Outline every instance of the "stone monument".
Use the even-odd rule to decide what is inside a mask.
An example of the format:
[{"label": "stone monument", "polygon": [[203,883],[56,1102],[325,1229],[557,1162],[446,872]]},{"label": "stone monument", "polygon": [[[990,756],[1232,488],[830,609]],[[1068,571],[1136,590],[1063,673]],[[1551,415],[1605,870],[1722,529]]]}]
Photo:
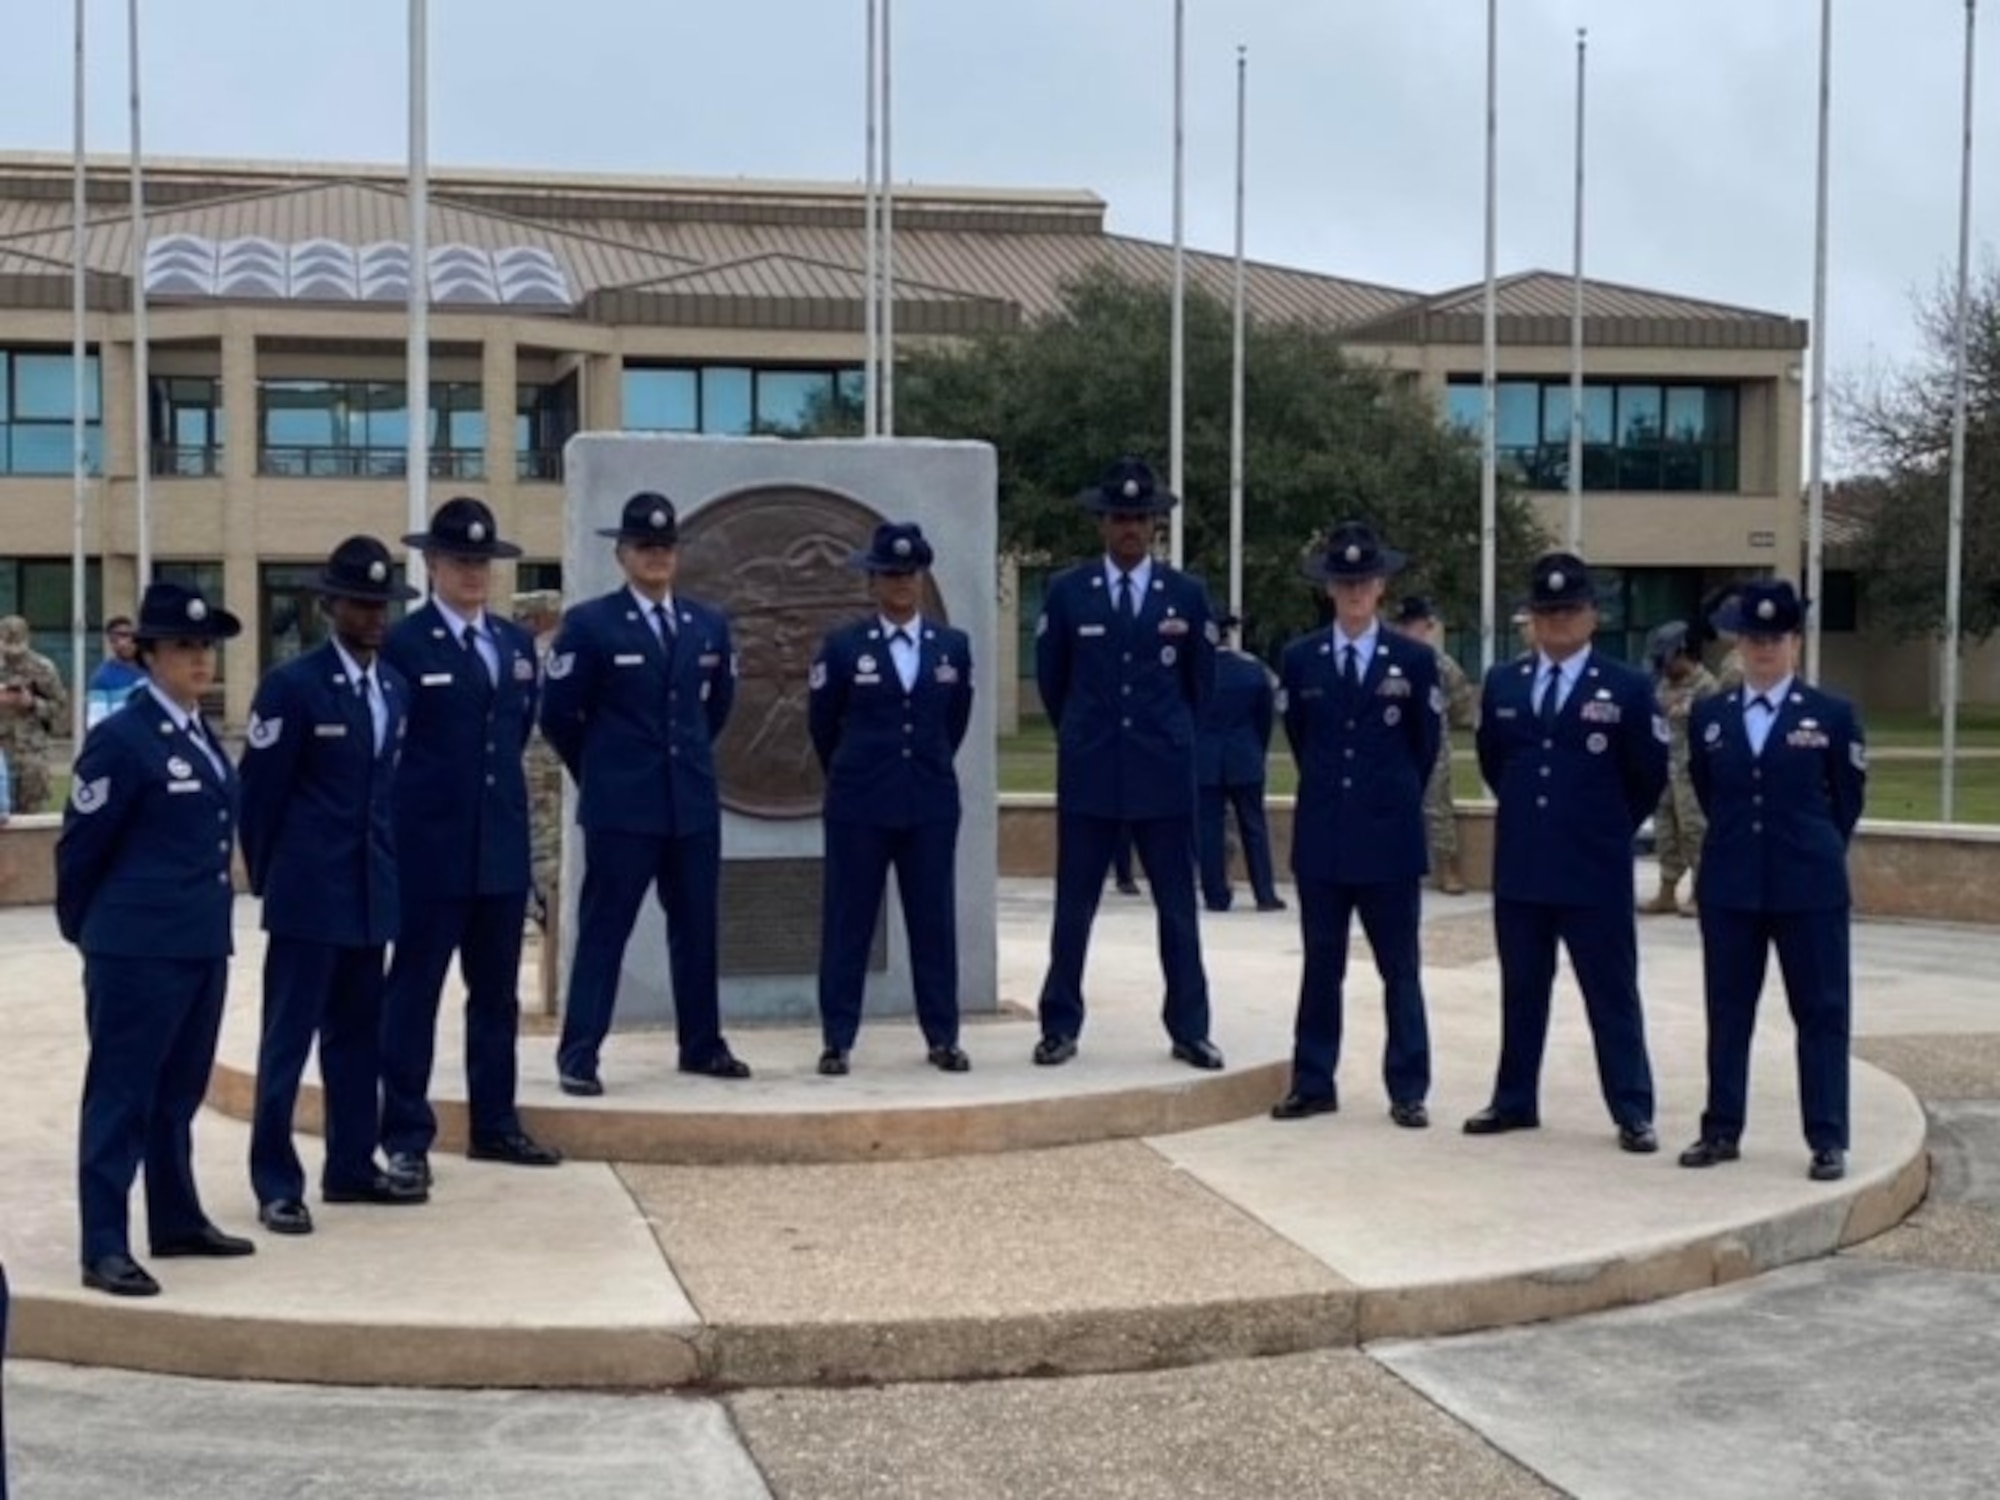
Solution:
[{"label": "stone monument", "polygon": [[[811,440],[585,433],[567,445],[565,595],[571,604],[624,586],[612,543],[594,532],[616,524],[623,501],[641,489],[668,495],[678,512],[681,558],[675,590],[726,612],[740,663],[735,705],[716,750],[723,810],[720,969],[723,1023],[816,1021],[823,840],[819,812],[824,784],[805,725],[809,669],[826,631],[871,609],[864,575],[846,565],[882,520],[916,521],[939,554],[921,609],[971,637],[976,692],[971,724],[957,762],[963,812],[957,854],[960,1005],[968,1016],[998,1008],[995,891],[997,864],[997,470],[987,444],[922,440]],[[616,1016],[618,1028],[668,1023],[673,1011],[662,914],[651,899],[643,906],[626,951]],[[914,1009],[905,936],[892,878],[870,965],[867,1015],[907,1015]],[[582,883],[583,841],[572,825],[566,829],[562,969],[567,976],[577,926],[573,908]]]}]

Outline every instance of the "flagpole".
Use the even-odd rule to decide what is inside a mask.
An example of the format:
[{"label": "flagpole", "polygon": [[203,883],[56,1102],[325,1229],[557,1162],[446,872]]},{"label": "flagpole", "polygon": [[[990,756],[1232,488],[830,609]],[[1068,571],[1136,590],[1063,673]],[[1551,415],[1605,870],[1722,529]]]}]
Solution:
[{"label": "flagpole", "polygon": [[1957,731],[1960,684],[1960,637],[1966,471],[1971,225],[1976,23],[1976,0],[1965,0],[1965,43],[1957,279],[1954,324],[1954,382],[1948,496],[1947,573],[1941,665],[1942,722],[1941,821],[1955,822]]},{"label": "flagpole", "polygon": [[88,494],[88,450],[86,360],[86,125],[85,92],[86,0],[74,0],[74,22],[72,229],[72,529],[71,607],[73,747],[80,752],[88,724],[87,675],[87,582],[85,519]]},{"label": "flagpole", "polygon": [[1172,272],[1170,347],[1169,489],[1182,503],[1174,507],[1170,519],[1170,561],[1177,569],[1184,563],[1186,503],[1184,493],[1185,321],[1184,172],[1185,0],[1175,0],[1173,17]]},{"label": "flagpole", "polygon": [[1487,0],[1487,18],[1484,270],[1483,319],[1481,510],[1481,656],[1483,670],[1490,670],[1496,661],[1497,541],[1497,38],[1498,13],[1497,0]]},{"label": "flagpole", "polygon": [[1585,428],[1583,375],[1585,286],[1584,275],[1586,81],[1587,29],[1577,29],[1574,213],[1570,383],[1571,404],[1568,461],[1568,503],[1566,544],[1573,553],[1582,551],[1583,515],[1582,481]]},{"label": "flagpole", "polygon": [[1243,617],[1243,584],[1246,356],[1246,306],[1245,237],[1247,113],[1247,48],[1237,47],[1237,91],[1234,270],[1233,303],[1228,600],[1230,614]]},{"label": "flagpole", "polygon": [[[1826,381],[1830,124],[1832,39],[1832,0],[1822,0],[1819,61],[1813,305],[1811,331],[1809,403],[1810,407],[1805,596],[1817,603],[1822,589],[1824,535],[1824,472],[1826,437]],[[1807,613],[1805,637],[1805,676],[1816,683],[1821,678],[1821,622],[1824,610],[1814,609]]]},{"label": "flagpole", "polygon": [[[427,0],[410,0],[408,14],[408,149],[406,208],[409,272],[407,300],[406,446],[407,518],[412,534],[427,530],[430,426],[428,323],[429,306],[428,257]],[[425,566],[420,549],[410,547],[405,558],[406,579],[413,588],[425,586]]]},{"label": "flagpole", "polygon": [[881,435],[895,436],[895,383],[896,363],[894,322],[896,285],[894,226],[894,192],[892,166],[893,100],[892,64],[893,0],[881,0],[881,72],[880,77],[881,169],[882,300],[880,318],[882,392],[880,406]]},{"label": "flagpole", "polygon": [[141,125],[140,40],[138,0],[127,0],[130,138],[130,270],[133,302],[135,467],[137,540],[136,545],[137,581],[141,593],[152,581],[152,548],[150,498],[151,445],[148,304],[146,281],[146,244]]},{"label": "flagpole", "polygon": [[878,209],[877,200],[878,134],[879,0],[866,0],[866,57],[865,72],[866,103],[864,189],[865,285],[864,436],[872,438],[879,433],[878,401],[880,374]]}]

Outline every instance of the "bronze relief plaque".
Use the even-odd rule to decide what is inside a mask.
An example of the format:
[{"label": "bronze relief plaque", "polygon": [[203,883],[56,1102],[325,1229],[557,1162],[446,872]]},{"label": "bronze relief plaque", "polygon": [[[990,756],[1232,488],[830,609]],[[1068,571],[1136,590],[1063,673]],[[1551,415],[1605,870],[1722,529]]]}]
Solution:
[{"label": "bronze relief plaque", "polygon": [[[806,728],[810,668],[826,632],[871,610],[865,574],[849,565],[851,555],[866,550],[875,527],[885,518],[856,499],[810,485],[783,482],[740,490],[704,505],[681,524],[679,589],[722,610],[729,618],[740,673],[733,712],[716,748],[721,801],[738,814],[774,821],[819,816],[825,784]],[[927,578],[921,607],[926,619],[948,623],[933,580]]]}]

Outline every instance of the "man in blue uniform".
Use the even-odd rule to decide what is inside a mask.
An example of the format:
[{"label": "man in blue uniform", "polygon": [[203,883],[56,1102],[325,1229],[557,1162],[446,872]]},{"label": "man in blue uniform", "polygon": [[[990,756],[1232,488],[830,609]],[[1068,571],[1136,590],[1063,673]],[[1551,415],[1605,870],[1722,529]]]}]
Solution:
[{"label": "man in blue uniform", "polygon": [[828,1077],[846,1075],[861,1020],[868,958],[890,867],[895,869],[908,938],[915,1005],[931,1065],[948,1072],[967,1072],[970,1060],[959,1045],[955,862],[961,803],[953,760],[969,725],[973,694],[970,644],[965,632],[923,619],[918,606],[935,551],[915,523],[883,523],[852,563],[867,572],[878,613],[828,633],[810,673],[809,731],[826,778],[824,892],[819,992],[824,1048],[817,1069]]},{"label": "man in blue uniform", "polygon": [[1601,1089],[1624,1151],[1655,1152],[1654,1095],[1638,983],[1632,838],[1658,800],[1667,778],[1668,733],[1645,675],[1591,649],[1598,616],[1588,565],[1575,554],[1554,551],[1533,564],[1529,608],[1536,646],[1532,654],[1494,667],[1485,678],[1476,744],[1482,776],[1498,801],[1494,874],[1494,917],[1502,986],[1502,1050],[1491,1105],[1465,1121],[1466,1134],[1494,1134],[1539,1126],[1539,1081],[1559,945],[1568,951],[1592,1029]]},{"label": "man in blue uniform", "polygon": [[1225,639],[1216,659],[1215,689],[1202,717],[1197,738],[1198,829],[1203,904],[1211,911],[1228,911],[1233,899],[1228,868],[1226,822],[1229,811],[1234,812],[1249,881],[1258,911],[1282,911],[1287,905],[1276,893],[1264,801],[1268,751],[1274,717],[1274,695],[1271,675],[1260,660],[1240,650],[1232,633],[1240,630],[1241,620],[1229,615],[1218,622]]},{"label": "man in blue uniform", "polygon": [[1407,1128],[1426,1128],[1430,1057],[1420,958],[1421,884],[1428,868],[1422,799],[1438,750],[1443,705],[1434,651],[1380,625],[1379,612],[1386,580],[1404,566],[1404,555],[1381,544],[1370,526],[1351,522],[1333,527],[1322,553],[1305,564],[1306,575],[1324,587],[1335,612],[1332,624],[1289,645],[1281,665],[1284,724],[1300,776],[1294,824],[1293,867],[1300,903],[1304,951],[1291,1089],[1271,1111],[1281,1121],[1332,1112],[1339,1106],[1336,1079],[1343,1029],[1343,995],[1351,921],[1358,914],[1383,982],[1387,1037],[1382,1070],[1393,1122]]},{"label": "man in blue uniform", "polygon": [[205,1091],[216,1048],[233,945],[231,860],[237,816],[237,776],[201,717],[200,698],[215,685],[217,645],[241,631],[238,618],[182,585],[160,582],[147,589],[135,635],[150,671],[146,689],[105,717],[85,740],[56,853],[56,911],[61,934],[83,951],[89,1047],[80,1118],[79,1175],[83,1286],[118,1296],[154,1296],[160,1285],[130,1254],[128,1200],[134,1176],[144,1164],[151,1252],[155,1257],[251,1255],[254,1245],[217,1229],[201,1208],[192,1163],[191,1124]]},{"label": "man in blue uniform", "polygon": [[1799,1094],[1813,1180],[1841,1179],[1849,1140],[1850,992],[1848,842],[1864,808],[1866,756],[1862,732],[1851,704],[1796,678],[1798,639],[1806,607],[1789,581],[1748,582],[1722,612],[1719,627],[1738,636],[1743,678],[1738,688],[1697,701],[1690,720],[1691,779],[1709,823],[1703,854],[1699,914],[1703,941],[1709,1086],[1699,1139],[1680,1156],[1681,1166],[1700,1168],[1738,1159],[1745,1122],[1751,1042],[1770,949],[1775,946],[1796,1031]]},{"label": "man in blue uniform", "polygon": [[243,764],[243,841],[251,888],[263,901],[263,925],[268,935],[250,1170],[263,1225],[276,1234],[308,1234],[314,1225],[304,1201],[305,1174],[292,1140],[293,1111],[306,1059],[317,1037],[325,1106],[325,1162],[320,1185],[326,1203],[409,1204],[426,1200],[423,1183],[386,1174],[377,1164],[379,1039],[386,945],[396,938],[399,911],[392,811],[393,785],[409,705],[403,676],[379,657],[390,603],[414,597],[414,591],[395,581],[386,545],[372,536],[353,536],[336,547],[317,580],[321,607],[331,623],[331,639],[268,673],[254,697]]},{"label": "man in blue uniform", "polygon": [[648,888],[656,888],[665,912],[681,1071],[725,1079],[747,1078],[751,1070],[733,1055],[721,1033],[719,1011],[720,806],[712,743],[721,734],[735,697],[736,668],[727,621],[718,610],[672,592],[678,565],[676,512],[665,495],[641,491],[626,501],[619,526],[598,532],[614,541],[627,586],[569,610],[548,661],[539,723],[579,790],[577,821],[584,832],[586,863],[558,1064],[559,1086],[573,1096],[600,1096],[599,1058],[613,1015],[624,949]]},{"label": "man in blue uniform", "polygon": [[1128,824],[1156,905],[1165,994],[1163,1017],[1174,1058],[1197,1068],[1220,1069],[1224,1058],[1209,1039],[1210,1006],[1200,946],[1194,875],[1195,727],[1213,687],[1217,632],[1203,585],[1151,556],[1156,523],[1177,503],[1142,461],[1127,457],[1078,498],[1097,518],[1105,554],[1053,577],[1037,627],[1037,685],[1058,740],[1058,863],[1050,964],[1040,997],[1041,1038],[1032,1054],[1039,1065],[1061,1065],[1075,1057],[1085,1014],[1082,982],[1090,932],[1121,824]]},{"label": "man in blue uniform", "polygon": [[534,718],[538,670],[533,640],[517,624],[487,612],[493,560],[520,556],[520,548],[501,539],[491,510],[478,499],[454,498],[439,508],[427,531],[402,538],[424,555],[433,597],[390,631],[382,656],[411,684],[409,716],[395,792],[401,915],[383,1002],[381,1143],[392,1174],[429,1184],[436,1119],[428,1100],[441,991],[455,953],[467,991],[464,1040],[469,1112],[469,1157],[527,1166],[553,1166],[561,1157],[526,1134],[516,1108],[518,980],[530,879],[524,749]]}]

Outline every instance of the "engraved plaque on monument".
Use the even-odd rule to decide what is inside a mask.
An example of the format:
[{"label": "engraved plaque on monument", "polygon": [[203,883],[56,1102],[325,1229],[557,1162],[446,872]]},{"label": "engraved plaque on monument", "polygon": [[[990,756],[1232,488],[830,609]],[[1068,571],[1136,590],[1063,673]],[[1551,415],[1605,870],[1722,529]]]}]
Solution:
[{"label": "engraved plaque on monument", "polygon": [[[847,565],[882,520],[915,520],[932,537],[939,555],[921,606],[926,616],[965,629],[972,640],[976,689],[972,723],[957,761],[963,811],[957,859],[960,1006],[968,1015],[997,1008],[997,960],[992,912],[998,854],[993,664],[996,660],[996,474],[992,450],[983,444],[904,440],[866,442],[591,434],[574,438],[567,449],[566,592],[571,604],[624,585],[611,544],[593,531],[614,522],[627,495],[646,488],[667,494],[679,510],[681,563],[675,591],[725,611],[740,665],[735,704],[716,749],[723,817],[721,972],[724,1023],[815,1019],[822,888],[821,776],[806,725],[809,668],[827,631],[870,611],[865,577]],[[617,1017],[619,1026],[662,1023],[673,1015],[662,917],[649,901],[627,946]],[[907,943],[893,881],[871,948],[867,1014],[907,1014],[912,1008]],[[580,876],[562,882],[571,917],[563,926],[566,973]],[[582,870],[583,843],[572,828],[566,832],[566,869]]]}]

